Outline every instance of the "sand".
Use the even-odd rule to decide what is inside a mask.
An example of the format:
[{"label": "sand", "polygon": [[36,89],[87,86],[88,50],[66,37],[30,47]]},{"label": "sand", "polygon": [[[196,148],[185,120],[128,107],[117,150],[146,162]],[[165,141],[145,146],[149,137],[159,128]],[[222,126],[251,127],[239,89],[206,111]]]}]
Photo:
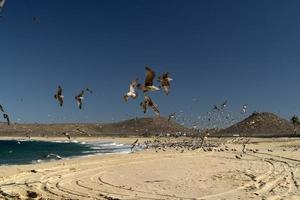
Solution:
[{"label": "sand", "polygon": [[[157,152],[152,149],[129,154],[118,154],[90,156],[30,165],[4,166],[0,167],[0,198],[15,199],[27,199],[27,191],[33,191],[38,195],[37,199],[141,199],[242,199],[265,199],[269,200],[282,199],[300,200],[300,139],[250,139],[256,143],[247,145],[248,149],[258,149],[259,151],[255,153],[248,151],[242,155],[242,144],[231,143],[232,139],[222,139],[222,146],[213,151],[205,152],[201,150],[179,152],[171,149]],[[90,140],[101,140],[116,141],[124,143],[132,143],[136,138],[91,138]],[[83,137],[76,140],[87,141]],[[30,172],[33,168],[37,173]],[[241,154],[241,159],[235,158]],[[225,151],[225,144],[229,150]],[[230,151],[234,148],[238,151]],[[221,148],[223,151],[218,152]]]}]

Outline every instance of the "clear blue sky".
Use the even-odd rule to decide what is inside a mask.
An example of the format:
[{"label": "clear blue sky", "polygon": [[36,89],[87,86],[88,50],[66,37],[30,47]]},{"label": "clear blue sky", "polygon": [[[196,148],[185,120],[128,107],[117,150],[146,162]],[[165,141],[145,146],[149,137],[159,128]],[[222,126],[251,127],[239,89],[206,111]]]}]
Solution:
[{"label": "clear blue sky", "polygon": [[[182,110],[187,113],[200,115],[211,109],[213,105],[228,99],[228,109],[238,112],[242,104],[248,104],[249,112],[256,110],[274,112],[287,118],[294,114],[300,115],[300,11],[300,1],[294,0],[285,1],[279,0],[250,0],[246,1],[234,0],[187,0],[86,0],[35,0],[19,1],[7,0],[2,13],[3,17],[0,22],[0,45],[1,93],[0,102],[11,116],[13,121],[34,122],[90,122],[119,120],[131,116],[143,116],[139,106],[140,100],[123,103],[122,94],[127,91],[129,82],[137,76],[144,80],[144,65],[149,64],[158,74],[169,70],[174,79],[171,94],[167,97],[160,92],[152,95],[153,99],[159,105],[162,115],[167,115],[171,112]],[[83,111],[77,110],[74,96],[86,87],[90,87],[95,93],[86,97]],[[53,97],[58,84],[64,88],[65,106],[61,109]],[[33,22],[32,16],[38,16],[40,22]],[[192,98],[197,98],[198,102],[192,102]],[[150,110],[149,115],[154,115]],[[19,101],[22,97],[24,102]]]}]

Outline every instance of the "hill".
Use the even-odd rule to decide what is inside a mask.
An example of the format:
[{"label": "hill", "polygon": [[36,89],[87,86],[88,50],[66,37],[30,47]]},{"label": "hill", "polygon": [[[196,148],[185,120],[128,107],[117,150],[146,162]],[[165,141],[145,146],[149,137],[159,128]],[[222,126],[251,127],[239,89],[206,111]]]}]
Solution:
[{"label": "hill", "polygon": [[62,132],[67,132],[71,135],[76,136],[145,136],[164,135],[168,134],[173,135],[180,132],[182,133],[186,133],[187,135],[192,134],[192,130],[180,125],[173,121],[169,121],[163,117],[155,117],[153,118],[136,118],[115,123],[108,123],[86,124],[20,124],[12,124],[8,126],[4,123],[0,123],[0,136],[24,136],[28,135],[33,136],[62,136]]},{"label": "hill", "polygon": [[[260,113],[254,113],[250,116],[242,121],[225,129],[223,129],[219,131],[214,134],[216,136],[231,136],[262,137],[274,137],[295,136],[292,131],[294,130],[293,126],[290,122],[285,119],[279,117],[272,113],[264,112]],[[298,129],[300,132],[299,128]]]}]

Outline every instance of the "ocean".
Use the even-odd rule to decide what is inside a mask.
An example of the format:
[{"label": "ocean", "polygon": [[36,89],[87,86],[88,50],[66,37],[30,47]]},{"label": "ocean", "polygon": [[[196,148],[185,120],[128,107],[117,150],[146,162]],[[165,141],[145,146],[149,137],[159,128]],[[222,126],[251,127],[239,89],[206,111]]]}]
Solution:
[{"label": "ocean", "polygon": [[54,160],[70,158],[79,156],[83,156],[99,154],[118,153],[131,153],[131,146],[129,145],[117,144],[113,142],[103,142],[83,143],[75,141],[53,141],[49,142],[44,141],[28,140],[21,141],[17,140],[0,140],[0,165],[30,164],[35,163],[44,162]]}]

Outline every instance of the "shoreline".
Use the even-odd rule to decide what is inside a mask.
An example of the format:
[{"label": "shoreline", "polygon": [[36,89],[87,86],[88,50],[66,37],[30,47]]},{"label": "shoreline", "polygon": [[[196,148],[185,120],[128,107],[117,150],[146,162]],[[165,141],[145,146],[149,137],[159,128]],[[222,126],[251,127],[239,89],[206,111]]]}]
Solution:
[{"label": "shoreline", "polygon": [[[108,199],[108,197],[118,199],[222,199],[252,199],[273,198],[277,196],[287,199],[296,200],[300,194],[298,184],[300,184],[300,140],[288,139],[263,139],[257,138],[248,145],[246,154],[242,154],[242,144],[235,143],[230,140],[220,139],[220,146],[211,151],[207,152],[200,149],[194,151],[186,150],[182,153],[173,149],[160,150],[150,149],[127,154],[115,154],[88,156],[50,162],[26,165],[20,165],[0,166],[0,187],[3,192],[19,199],[25,199],[28,190],[34,192],[42,199]],[[105,137],[100,140],[124,142],[130,144],[137,138],[109,138]],[[79,141],[99,141],[100,138],[75,138]],[[255,153],[248,149],[256,149],[259,151]],[[150,138],[139,138],[140,142]],[[60,139],[63,137],[47,139],[49,140]],[[35,169],[35,173],[30,171]],[[225,151],[226,147],[230,150]],[[236,157],[241,155],[240,159]]]}]

